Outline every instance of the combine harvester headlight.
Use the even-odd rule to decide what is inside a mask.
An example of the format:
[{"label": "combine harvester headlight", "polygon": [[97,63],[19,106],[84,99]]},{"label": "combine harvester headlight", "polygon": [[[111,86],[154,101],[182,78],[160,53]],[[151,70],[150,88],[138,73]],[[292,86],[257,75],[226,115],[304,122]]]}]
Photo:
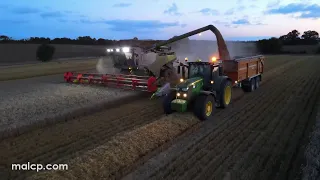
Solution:
[{"label": "combine harvester headlight", "polygon": [[130,52],[130,48],[128,47],[124,47],[123,46],[122,51],[126,53]]},{"label": "combine harvester headlight", "polygon": [[120,49],[116,49],[116,52],[120,52]]}]

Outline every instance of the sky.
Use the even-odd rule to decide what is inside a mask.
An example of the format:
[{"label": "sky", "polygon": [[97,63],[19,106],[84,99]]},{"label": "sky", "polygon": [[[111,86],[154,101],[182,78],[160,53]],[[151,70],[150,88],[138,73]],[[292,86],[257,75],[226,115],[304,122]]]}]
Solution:
[{"label": "sky", "polygon": [[[227,40],[254,40],[272,37],[278,37],[287,33],[296,28],[301,33],[308,30],[317,30],[320,34],[320,0],[224,0],[114,0],[9,0],[11,1],[0,1],[0,35],[6,35],[16,39],[32,37],[47,37],[51,38],[62,37],[75,38],[79,36],[89,36],[97,38],[114,39],[131,39],[136,36],[139,39],[157,39],[164,40],[210,24],[216,26]],[[205,32],[200,35],[196,35],[190,39],[214,40],[215,36],[210,32]]]}]

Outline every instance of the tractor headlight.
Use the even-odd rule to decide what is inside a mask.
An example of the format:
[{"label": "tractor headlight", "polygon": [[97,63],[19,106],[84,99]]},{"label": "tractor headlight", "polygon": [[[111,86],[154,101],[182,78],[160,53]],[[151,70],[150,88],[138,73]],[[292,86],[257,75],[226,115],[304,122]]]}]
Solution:
[{"label": "tractor headlight", "polygon": [[107,52],[111,52],[111,50],[109,49],[107,49]]},{"label": "tractor headlight", "polygon": [[120,52],[120,49],[116,49],[116,52]]},{"label": "tractor headlight", "polygon": [[183,88],[180,90],[184,91],[188,91],[189,88],[187,87],[188,88]]},{"label": "tractor headlight", "polygon": [[180,81],[181,82],[185,81],[181,78]]},{"label": "tractor headlight", "polygon": [[179,93],[175,94],[179,97],[182,95]]},{"label": "tractor headlight", "polygon": [[186,99],[187,95],[186,92],[185,94],[184,92],[183,97],[185,97]]},{"label": "tractor headlight", "polygon": [[110,49],[110,52],[113,52],[113,49]]},{"label": "tractor headlight", "polygon": [[122,51],[126,53],[130,52],[130,48],[128,47],[124,47],[123,46]]}]

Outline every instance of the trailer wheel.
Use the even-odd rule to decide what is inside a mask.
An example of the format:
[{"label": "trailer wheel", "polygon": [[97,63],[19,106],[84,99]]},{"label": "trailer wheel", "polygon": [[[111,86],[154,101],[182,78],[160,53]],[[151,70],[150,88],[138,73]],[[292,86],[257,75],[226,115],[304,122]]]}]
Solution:
[{"label": "trailer wheel", "polygon": [[259,76],[255,78],[255,89],[258,89],[260,86],[260,77]]},{"label": "trailer wheel", "polygon": [[232,97],[232,85],[230,81],[226,80],[222,85],[220,88],[219,99],[219,107],[224,108],[225,108],[231,103]]},{"label": "trailer wheel", "polygon": [[174,93],[172,92],[170,92],[170,93],[164,96],[163,102],[162,106],[163,104],[163,109],[165,114],[169,114],[173,113],[173,111],[171,107],[171,103],[172,101],[175,97]]},{"label": "trailer wheel", "polygon": [[249,81],[244,81],[244,83],[242,87],[243,91],[246,92],[251,92],[255,90],[255,78],[253,78]]},{"label": "trailer wheel", "polygon": [[200,95],[196,98],[194,108],[194,113],[196,117],[203,121],[206,120],[210,119],[212,118],[214,113],[213,113],[215,109],[215,100],[213,96],[211,95],[207,95],[201,94],[203,95]]},{"label": "trailer wheel", "polygon": [[250,82],[250,86],[251,84],[250,88],[250,92],[253,92],[256,88],[256,78],[252,78]]}]

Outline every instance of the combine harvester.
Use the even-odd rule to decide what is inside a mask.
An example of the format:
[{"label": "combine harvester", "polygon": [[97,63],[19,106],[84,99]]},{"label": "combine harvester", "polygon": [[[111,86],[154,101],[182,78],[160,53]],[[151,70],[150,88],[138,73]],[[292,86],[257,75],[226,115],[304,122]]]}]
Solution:
[{"label": "combine harvester", "polygon": [[[233,59],[231,58],[225,42],[221,34],[215,26],[211,25],[172,38],[166,41],[162,42],[147,50],[143,50],[140,55],[136,56],[129,48],[122,49],[123,53],[131,53],[131,57],[137,57],[131,64],[134,64],[137,71],[143,69],[145,76],[140,76],[132,74],[103,74],[81,73],[66,72],[64,76],[66,82],[73,83],[80,83],[99,84],[107,86],[143,91],[153,93],[152,97],[155,96],[164,96],[163,101],[163,109],[166,114],[170,114],[175,111],[182,112],[193,110],[194,114],[201,120],[211,119],[214,113],[213,112],[216,107],[225,108],[231,103],[232,97],[232,87],[240,87],[246,92],[251,92],[258,88],[261,81],[264,67],[264,56],[260,55]],[[184,62],[179,62],[177,69],[173,65],[177,60],[176,56],[167,45],[180,40],[203,32],[210,30],[216,35],[219,55],[219,57],[213,57],[206,61],[197,60],[193,61],[186,58]],[[154,57],[153,62],[147,66],[142,62],[151,61],[150,57]],[[120,53],[121,49],[107,50],[111,52],[115,51]],[[131,65],[128,63],[123,66],[131,68]]]}]

